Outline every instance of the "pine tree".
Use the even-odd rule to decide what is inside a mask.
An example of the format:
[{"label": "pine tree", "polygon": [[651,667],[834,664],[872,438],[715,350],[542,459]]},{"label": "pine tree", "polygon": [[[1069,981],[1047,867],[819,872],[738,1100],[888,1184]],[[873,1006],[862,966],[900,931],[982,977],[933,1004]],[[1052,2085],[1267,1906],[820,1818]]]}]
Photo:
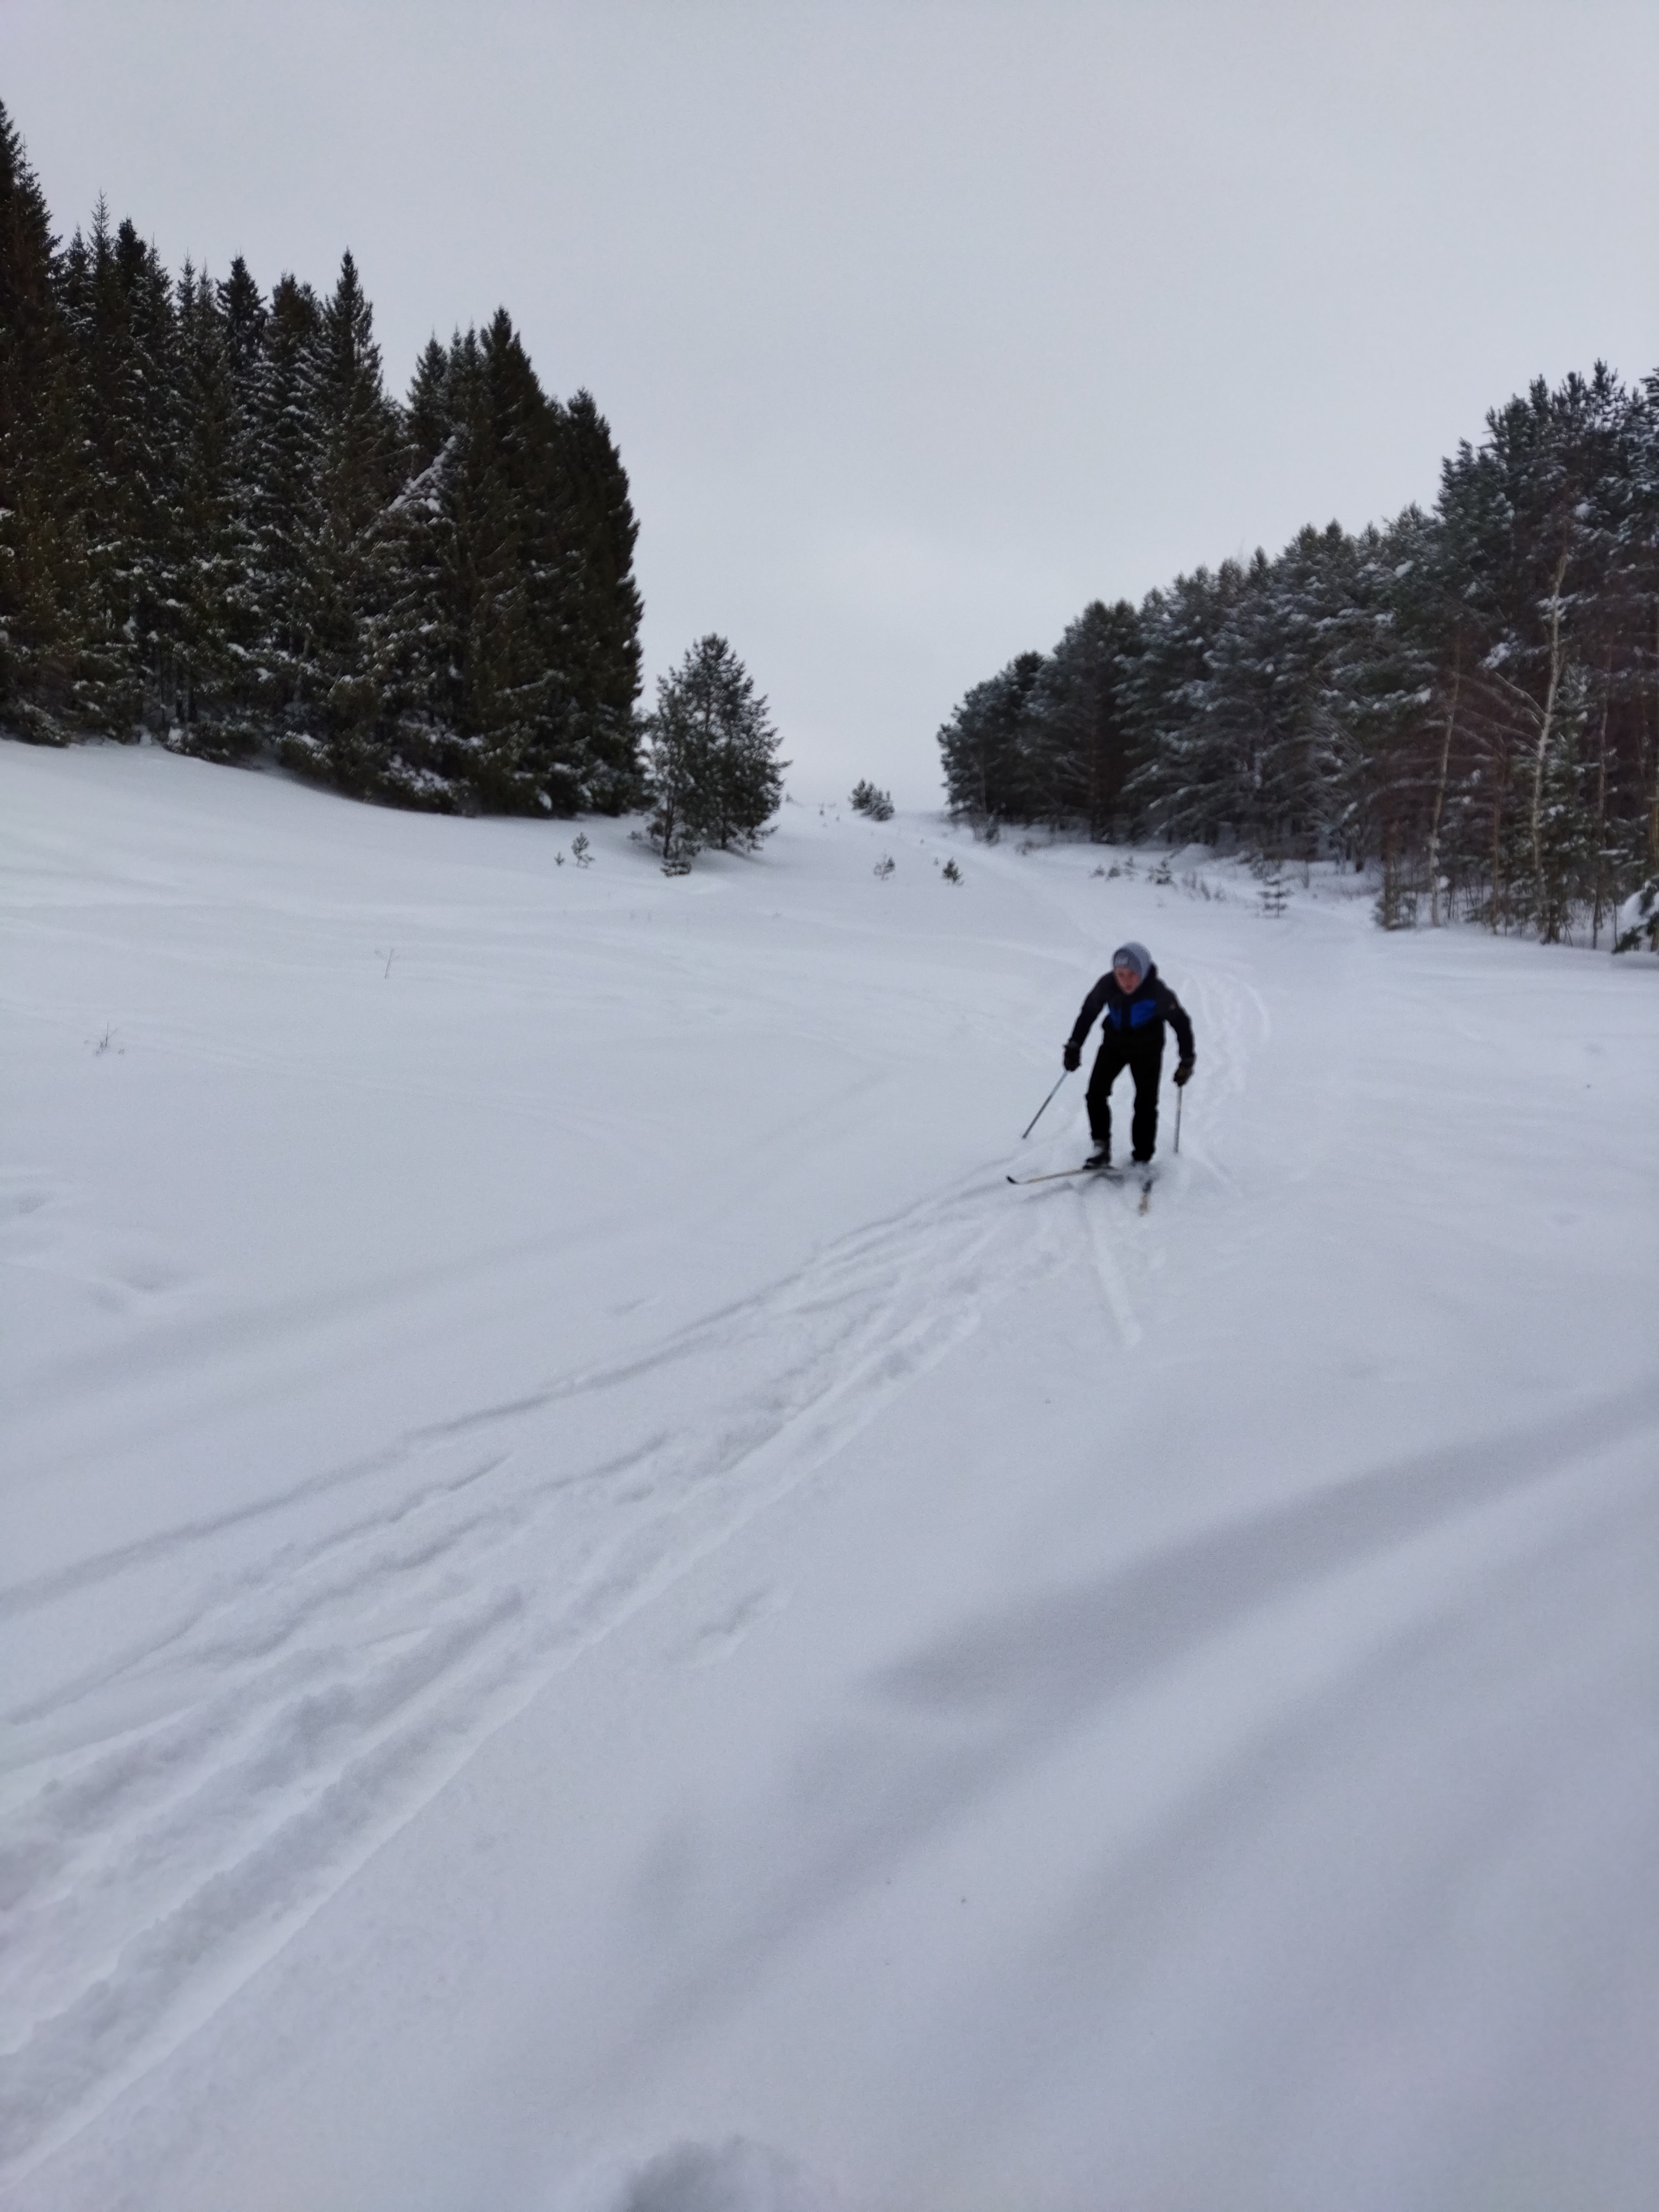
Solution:
[{"label": "pine tree", "polygon": [[1134,609],[1124,601],[1109,607],[1097,599],[1069,626],[1039,673],[1029,705],[1042,786],[1042,817],[1057,827],[1069,821],[1081,822],[1093,840],[1107,839],[1121,809],[1124,786],[1132,765],[1133,733],[1126,693],[1127,682],[1139,652],[1139,624]]},{"label": "pine tree", "polygon": [[1571,375],[1554,392],[1541,380],[1487,418],[1488,436],[1478,451],[1465,444],[1443,470],[1441,512],[1480,647],[1470,680],[1470,713],[1480,727],[1489,757],[1492,890],[1487,908],[1492,923],[1537,926],[1547,938],[1562,926],[1546,848],[1545,797],[1568,702],[1596,661],[1601,614],[1616,595],[1623,489],[1630,474],[1635,404],[1600,363],[1589,380]]},{"label": "pine tree", "polygon": [[1533,849],[1535,872],[1534,923],[1542,941],[1556,942],[1568,935],[1575,904],[1586,895],[1591,878],[1595,849],[1595,816],[1589,799],[1583,742],[1589,715],[1589,684],[1583,669],[1570,668],[1556,706],[1555,726],[1544,767]]},{"label": "pine tree", "polygon": [[690,649],[673,674],[659,679],[657,708],[647,722],[649,792],[652,804],[649,833],[671,872],[684,868],[703,846],[754,850],[768,833],[765,826],[781,802],[783,763],[776,758],[780,740],[769,720],[766,700],[755,695],[753,682],[726,640],[711,633]]},{"label": "pine tree", "polygon": [[1262,815],[1267,838],[1282,854],[1310,861],[1331,848],[1339,829],[1343,798],[1358,757],[1359,734],[1346,678],[1357,647],[1371,627],[1364,560],[1357,543],[1334,521],[1322,530],[1304,529],[1271,567],[1268,623],[1275,635],[1268,672],[1271,737],[1263,761]]},{"label": "pine tree", "polygon": [[[1127,768],[1116,805],[1127,826],[1174,840],[1244,843],[1260,854],[1383,856],[1389,921],[1414,917],[1426,887],[1431,921],[1461,908],[1550,938],[1587,919],[1591,934],[1659,857],[1659,375],[1632,394],[1602,366],[1552,391],[1541,383],[1488,417],[1486,439],[1444,464],[1440,501],[1352,538],[1337,525],[1303,531],[1281,554],[1181,577],[1123,617],[1118,644],[1097,661],[1114,722],[1113,752]],[[1097,818],[1077,781],[1089,748],[1067,707],[1067,661],[1092,665],[1079,642],[1107,611],[1089,608],[1052,655],[1017,662],[969,692],[939,735],[951,805],[981,821]]]},{"label": "pine tree", "polygon": [[951,810],[988,831],[1001,819],[1027,822],[1042,818],[1048,784],[1030,707],[1046,664],[1043,654],[1032,651],[1019,655],[995,676],[969,690],[939,733]]},{"label": "pine tree", "polygon": [[1125,799],[1149,830],[1172,842],[1223,843],[1250,832],[1239,814],[1249,795],[1248,755],[1242,788],[1238,751],[1223,713],[1212,662],[1235,604],[1246,589],[1244,571],[1230,561],[1213,572],[1202,568],[1148,596],[1140,611],[1140,650],[1125,687],[1139,763],[1126,784]]}]

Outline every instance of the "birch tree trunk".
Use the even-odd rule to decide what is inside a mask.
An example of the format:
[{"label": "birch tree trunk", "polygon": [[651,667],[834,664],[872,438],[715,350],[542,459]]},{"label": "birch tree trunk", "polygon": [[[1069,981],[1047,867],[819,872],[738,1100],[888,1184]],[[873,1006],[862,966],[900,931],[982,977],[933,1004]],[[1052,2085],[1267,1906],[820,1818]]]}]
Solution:
[{"label": "birch tree trunk", "polygon": [[[1592,951],[1597,948],[1603,900],[1606,837],[1607,787],[1607,737],[1609,706],[1607,691],[1604,685],[1598,745],[1595,848],[1592,920]],[[1610,667],[1606,679],[1610,682]]]},{"label": "birch tree trunk", "polygon": [[1461,686],[1462,669],[1462,641],[1460,634],[1455,653],[1452,696],[1446,718],[1435,793],[1428,848],[1431,927],[1440,927],[1439,883],[1439,837],[1449,757]]},{"label": "birch tree trunk", "polygon": [[1488,906],[1490,928],[1497,934],[1501,919],[1507,920],[1508,884],[1504,869],[1504,832],[1510,793],[1511,757],[1506,742],[1500,750],[1493,746],[1493,789],[1492,854],[1490,866],[1491,891]]},{"label": "birch tree trunk", "polygon": [[1553,579],[1550,605],[1549,675],[1534,762],[1529,823],[1535,893],[1541,923],[1544,892],[1544,872],[1541,838],[1542,801],[1548,745],[1552,736],[1563,664],[1561,588],[1571,554],[1571,531]]}]

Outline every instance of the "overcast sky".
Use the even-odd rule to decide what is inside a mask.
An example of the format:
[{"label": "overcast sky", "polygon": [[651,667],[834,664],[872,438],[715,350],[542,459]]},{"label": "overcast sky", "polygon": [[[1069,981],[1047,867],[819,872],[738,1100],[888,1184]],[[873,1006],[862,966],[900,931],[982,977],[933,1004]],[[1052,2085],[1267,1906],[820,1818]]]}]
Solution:
[{"label": "overcast sky", "polygon": [[1181,569],[1283,542],[1305,520],[1358,526],[1435,495],[1439,459],[1514,390],[1604,357],[1630,380],[1659,367],[1659,5],[1604,0],[1290,4],[809,0],[0,0],[0,89],[66,235],[103,192],[177,267],[187,253],[219,275],[240,250],[264,289],[285,269],[325,288],[349,246],[374,303],[390,386],[402,394],[421,343],[507,306],[550,391],[592,390],[632,477],[651,677],[710,629],[726,635],[773,703],[798,797],[831,793],[866,773],[913,805],[938,799],[936,729],[963,690],[1026,647],[1048,647],[1088,599],[1140,596]]}]

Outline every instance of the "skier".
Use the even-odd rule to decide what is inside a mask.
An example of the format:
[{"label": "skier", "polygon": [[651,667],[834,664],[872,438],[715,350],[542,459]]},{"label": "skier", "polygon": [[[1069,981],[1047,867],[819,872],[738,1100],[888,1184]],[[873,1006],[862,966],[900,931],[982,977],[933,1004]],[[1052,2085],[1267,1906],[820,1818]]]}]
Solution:
[{"label": "skier", "polygon": [[1156,1146],[1158,1092],[1166,1022],[1175,1029],[1181,1055],[1172,1079],[1183,1087],[1194,1070],[1194,1047],[1191,1020],[1171,989],[1161,980],[1143,944],[1130,940],[1114,951],[1111,971],[1101,977],[1085,999],[1062,1056],[1067,1072],[1079,1067],[1083,1044],[1094,1022],[1104,1009],[1103,1040],[1089,1081],[1086,1101],[1095,1149],[1086,1165],[1096,1170],[1110,1165],[1111,1121],[1109,1093],[1126,1066],[1132,1073],[1134,1088],[1132,1133],[1133,1159],[1137,1165],[1151,1162]]}]

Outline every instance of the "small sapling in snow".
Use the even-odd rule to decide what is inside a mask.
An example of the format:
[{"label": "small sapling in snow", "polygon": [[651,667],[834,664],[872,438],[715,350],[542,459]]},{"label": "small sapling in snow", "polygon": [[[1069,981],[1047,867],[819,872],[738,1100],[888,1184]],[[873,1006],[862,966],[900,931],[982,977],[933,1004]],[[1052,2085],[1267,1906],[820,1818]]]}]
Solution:
[{"label": "small sapling in snow", "polygon": [[953,858],[945,862],[942,871],[942,877],[945,881],[956,884],[960,884],[963,879],[957,863]]},{"label": "small sapling in snow", "polygon": [[890,793],[879,788],[866,779],[861,779],[855,786],[850,796],[850,805],[854,810],[877,822],[885,822],[892,817],[894,808]]},{"label": "small sapling in snow", "polygon": [[571,854],[577,866],[583,868],[592,864],[592,857],[590,842],[585,833],[578,832],[572,841]]},{"label": "small sapling in snow", "polygon": [[895,872],[896,863],[890,855],[884,855],[875,865],[872,872],[878,879],[885,881]]}]

